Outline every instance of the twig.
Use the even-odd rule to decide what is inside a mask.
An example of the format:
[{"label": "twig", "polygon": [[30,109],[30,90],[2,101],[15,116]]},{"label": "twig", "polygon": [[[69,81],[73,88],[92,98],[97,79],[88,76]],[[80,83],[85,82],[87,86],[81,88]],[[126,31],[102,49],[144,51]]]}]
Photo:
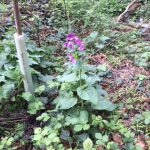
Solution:
[{"label": "twig", "polygon": [[5,121],[1,121],[0,124],[5,124],[15,122],[20,122],[28,120],[26,119],[22,119],[18,120],[13,120]]}]

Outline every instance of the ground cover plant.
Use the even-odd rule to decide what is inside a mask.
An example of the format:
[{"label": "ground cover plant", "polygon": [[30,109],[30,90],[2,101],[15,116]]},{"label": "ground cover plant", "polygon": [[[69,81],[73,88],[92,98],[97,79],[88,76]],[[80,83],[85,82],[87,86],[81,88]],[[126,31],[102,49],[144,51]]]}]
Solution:
[{"label": "ground cover plant", "polygon": [[132,14],[126,23],[121,22],[117,22],[117,18],[125,9],[131,0],[120,1],[116,0],[45,0],[31,1],[19,0],[21,27],[26,36],[26,43],[30,67],[35,90],[35,95],[24,91],[23,78],[20,71],[14,39],[15,30],[12,0],[5,1],[0,1],[0,150],[10,149],[33,150],[31,149],[50,150],[149,150],[150,146],[150,65],[149,22],[149,1],[140,1],[142,5]]}]

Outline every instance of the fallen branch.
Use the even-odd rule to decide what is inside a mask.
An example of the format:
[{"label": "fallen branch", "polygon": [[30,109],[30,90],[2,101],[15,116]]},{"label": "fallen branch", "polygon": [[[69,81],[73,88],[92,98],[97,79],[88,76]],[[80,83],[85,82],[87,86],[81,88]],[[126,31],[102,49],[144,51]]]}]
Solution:
[{"label": "fallen branch", "polygon": [[134,0],[130,3],[129,3],[125,10],[117,19],[118,22],[127,22],[129,17],[131,16],[129,15],[132,15],[135,10],[142,5],[142,0]]}]

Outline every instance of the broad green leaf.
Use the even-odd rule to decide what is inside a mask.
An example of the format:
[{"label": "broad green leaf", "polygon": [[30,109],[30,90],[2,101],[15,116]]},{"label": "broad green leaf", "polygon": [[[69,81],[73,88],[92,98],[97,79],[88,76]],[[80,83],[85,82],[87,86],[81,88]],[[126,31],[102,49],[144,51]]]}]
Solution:
[{"label": "broad green leaf", "polygon": [[87,101],[91,102],[91,103],[96,105],[98,102],[98,94],[97,90],[93,87],[89,86],[91,87],[86,87],[86,88],[82,86],[78,88],[77,91],[78,96],[83,100],[87,100]]},{"label": "broad green leaf", "polygon": [[78,124],[80,125],[75,125],[74,128],[75,131],[78,132],[82,130],[82,125]]},{"label": "broad green leaf", "polygon": [[56,109],[62,109],[63,110],[68,109],[72,107],[77,104],[77,98],[66,96],[58,96],[54,101],[54,102],[56,105]]},{"label": "broad green leaf", "polygon": [[90,86],[94,84],[98,81],[100,81],[100,79],[98,75],[92,74],[94,75],[90,75],[85,79],[87,84]]},{"label": "broad green leaf", "polygon": [[99,100],[97,105],[93,105],[93,108],[96,110],[102,110],[113,111],[115,109],[115,105],[111,102],[107,100]]},{"label": "broad green leaf", "polygon": [[43,81],[43,82],[47,83],[53,79],[55,77],[48,75],[44,75],[40,74],[39,76],[39,80]]},{"label": "broad green leaf", "polygon": [[95,135],[96,139],[102,139],[103,138],[101,133],[96,133]]},{"label": "broad green leaf", "polygon": [[[97,84],[96,87],[97,90],[100,96],[104,96],[104,97],[108,96],[107,90],[106,92],[104,89],[103,90],[101,86]],[[99,96],[99,98],[100,98],[100,97]]]},{"label": "broad green leaf", "polygon": [[70,73],[72,74],[65,74],[59,77],[58,80],[58,81],[63,82],[73,82],[77,80],[77,75],[74,73]]},{"label": "broad green leaf", "polygon": [[92,71],[96,70],[96,67],[93,65],[83,65],[82,68],[83,70],[88,71]]},{"label": "broad green leaf", "polygon": [[82,110],[81,112],[80,110],[80,123],[87,123],[88,121],[88,115],[89,115],[87,111],[86,110]]},{"label": "broad green leaf", "polygon": [[73,125],[77,124],[79,121],[78,117],[72,116],[74,117],[70,116],[67,116],[65,120],[66,120],[66,123],[64,124],[68,125],[72,124]]}]

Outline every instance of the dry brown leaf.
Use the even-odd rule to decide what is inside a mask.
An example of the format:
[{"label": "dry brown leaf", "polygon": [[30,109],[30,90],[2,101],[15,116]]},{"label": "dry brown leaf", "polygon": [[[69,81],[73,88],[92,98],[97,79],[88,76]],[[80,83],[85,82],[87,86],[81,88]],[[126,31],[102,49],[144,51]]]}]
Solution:
[{"label": "dry brown leaf", "polygon": [[123,108],[123,109],[117,111],[121,114],[123,114],[127,112],[129,110],[127,108]]},{"label": "dry brown leaf", "polygon": [[96,150],[102,150],[102,146],[100,145],[99,145]]},{"label": "dry brown leaf", "polygon": [[113,138],[114,142],[118,143],[120,145],[124,144],[123,143],[121,135],[117,134],[119,133],[114,133],[116,134],[113,134]]}]

